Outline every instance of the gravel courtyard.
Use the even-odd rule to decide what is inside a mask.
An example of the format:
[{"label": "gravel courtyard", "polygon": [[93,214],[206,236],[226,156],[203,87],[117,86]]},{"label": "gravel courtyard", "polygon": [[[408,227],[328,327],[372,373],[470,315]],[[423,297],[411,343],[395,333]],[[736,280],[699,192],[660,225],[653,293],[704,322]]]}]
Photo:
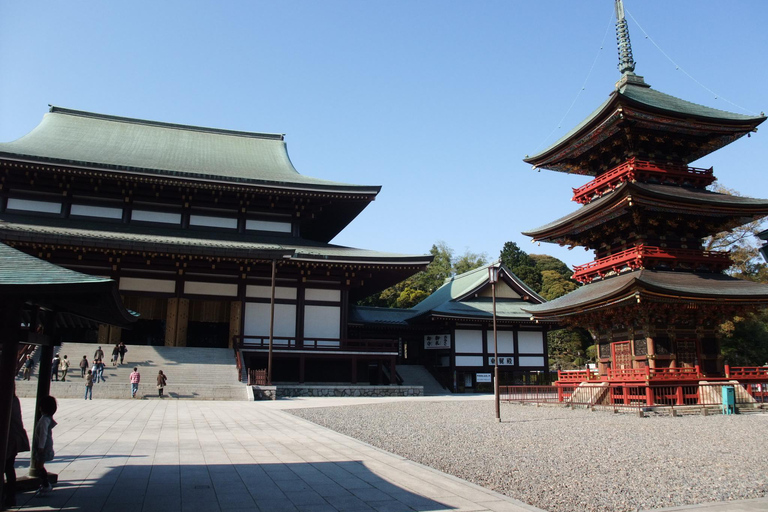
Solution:
[{"label": "gravel courtyard", "polygon": [[501,404],[502,424],[495,422],[493,401],[429,401],[425,400],[339,407],[292,410],[293,414],[388,451],[553,512],[594,511],[628,511],[768,496],[768,459],[765,446],[765,434],[768,428],[768,414],[758,413],[730,416],[658,416],[646,417],[571,409]]}]

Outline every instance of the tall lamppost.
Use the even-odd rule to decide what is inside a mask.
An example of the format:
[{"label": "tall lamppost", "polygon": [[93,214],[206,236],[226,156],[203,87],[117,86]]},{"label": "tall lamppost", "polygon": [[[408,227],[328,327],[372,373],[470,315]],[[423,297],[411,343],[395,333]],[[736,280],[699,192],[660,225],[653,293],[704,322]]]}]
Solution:
[{"label": "tall lamppost", "polygon": [[489,281],[492,287],[493,315],[493,330],[494,352],[494,396],[496,420],[500,423],[500,409],[499,386],[498,363],[497,329],[496,322],[497,318],[496,311],[496,291],[495,286],[498,280],[499,267],[495,264],[487,268],[489,271]]}]

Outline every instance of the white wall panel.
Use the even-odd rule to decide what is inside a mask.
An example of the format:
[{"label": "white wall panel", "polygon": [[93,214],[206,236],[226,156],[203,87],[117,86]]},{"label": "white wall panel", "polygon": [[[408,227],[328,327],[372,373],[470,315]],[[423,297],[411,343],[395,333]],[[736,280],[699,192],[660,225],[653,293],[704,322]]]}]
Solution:
[{"label": "white wall panel", "polygon": [[122,208],[105,207],[88,205],[73,204],[70,211],[70,215],[77,216],[82,216],[113,219],[122,219],[123,212]]},{"label": "white wall panel", "polygon": [[14,198],[9,198],[7,204],[7,209],[12,210],[30,211],[44,213],[61,214],[61,204],[59,203],[43,201],[29,200]]},{"label": "white wall panel", "polygon": [[[252,298],[262,298],[271,299],[271,286],[250,285],[246,285],[246,296]],[[277,286],[275,290],[275,298],[278,299],[297,300],[297,288],[281,287]]]},{"label": "white wall panel", "polygon": [[220,217],[197,215],[190,215],[190,225],[193,226],[213,227],[235,229],[237,228],[237,218]]},{"label": "white wall panel", "polygon": [[532,332],[520,331],[518,334],[518,349],[521,354],[540,354],[544,352],[543,332]]},{"label": "white wall panel", "polygon": [[[339,307],[331,306],[317,306],[305,305],[304,322],[304,336],[305,340],[321,338],[329,338],[337,340],[340,338],[340,323],[341,313]],[[317,346],[338,346],[338,342],[319,342]]]},{"label": "white wall panel", "polygon": [[132,221],[151,222],[173,224],[181,224],[181,214],[179,213],[162,212],[143,210],[133,210],[131,216]]},{"label": "white wall panel", "polygon": [[170,293],[175,293],[176,282],[171,280],[163,280],[127,277],[122,277],[119,281],[119,290],[124,291],[138,291],[147,292]]},{"label": "white wall panel", "polygon": [[478,330],[461,330],[457,329],[455,332],[455,353],[483,353],[482,340],[482,331]]},{"label": "white wall panel", "polygon": [[[270,304],[258,303],[246,303],[245,310],[244,335],[249,336],[259,336],[268,337],[270,325]],[[275,304],[275,316],[274,337],[291,338],[295,338],[296,332],[296,305]],[[285,341],[275,340],[275,344],[285,344]]]},{"label": "white wall panel", "polygon": [[216,296],[237,297],[237,284],[188,281],[184,285],[184,294],[207,295]]},{"label": "white wall panel", "polygon": [[544,362],[544,356],[522,356],[518,358],[520,368],[521,367],[543,367],[545,363]]},{"label": "white wall panel", "polygon": [[290,222],[255,220],[246,220],[246,229],[248,230],[287,233],[291,233],[292,227]]},{"label": "white wall panel", "polygon": [[[514,354],[514,335],[513,331],[497,331],[498,352],[501,354]],[[493,334],[492,329],[487,332],[488,351],[492,353],[494,351]]]},{"label": "white wall panel", "polygon": [[456,356],[456,367],[483,366],[483,360],[482,356]]},{"label": "white wall panel", "polygon": [[318,289],[305,289],[305,299],[309,301],[326,301],[339,302],[341,299],[341,294],[340,290]]}]

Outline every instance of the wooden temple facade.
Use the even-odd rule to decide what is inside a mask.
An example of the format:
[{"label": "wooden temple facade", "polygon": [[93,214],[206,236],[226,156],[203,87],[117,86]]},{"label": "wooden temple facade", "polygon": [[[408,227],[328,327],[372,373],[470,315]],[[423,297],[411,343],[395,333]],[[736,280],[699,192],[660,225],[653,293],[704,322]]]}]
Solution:
[{"label": "wooden temple facade", "polygon": [[377,196],[380,187],[344,184],[303,176],[290,163],[283,135],[231,131],[125,118],[51,107],[41,123],[30,133],[13,142],[0,144],[0,242],[67,269],[116,280],[125,306],[141,316],[132,330],[103,326],[96,332],[73,327],[65,336],[72,340],[185,346],[238,348],[242,363],[251,368],[267,368],[271,356],[275,380],[355,382],[366,379],[370,364],[395,369],[398,353],[398,338],[376,339],[349,337],[349,304],[400,281],[425,268],[432,256],[393,254],[333,245],[329,242]]},{"label": "wooden temple facade", "polygon": [[526,233],[535,240],[595,250],[595,261],[575,267],[574,278],[584,285],[564,297],[526,309],[536,318],[589,328],[598,347],[598,373],[563,374],[560,380],[607,380],[613,382],[693,381],[740,377],[768,380],[768,369],[726,370],[715,329],[720,322],[768,304],[768,286],[730,277],[722,272],[731,264],[727,253],[704,250],[701,239],[768,215],[768,199],[737,197],[706,189],[715,179],[712,169],[691,167],[690,163],[756,130],[766,117],[730,113],[685,101],[654,90],[636,73],[622,3],[616,0],[621,78],[607,100],[588,118],[549,148],[524,160],[535,167],[593,177],[590,182],[574,190],[573,200],[582,206],[573,213]]}]

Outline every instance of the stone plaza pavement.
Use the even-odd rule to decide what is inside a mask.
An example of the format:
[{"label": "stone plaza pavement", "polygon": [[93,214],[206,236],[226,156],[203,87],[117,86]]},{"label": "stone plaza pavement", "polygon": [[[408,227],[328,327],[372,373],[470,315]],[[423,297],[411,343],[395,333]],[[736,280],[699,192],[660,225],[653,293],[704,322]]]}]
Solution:
[{"label": "stone plaza pavement", "polygon": [[[19,509],[24,511],[193,512],[248,510],[268,512],[297,511],[307,512],[366,511],[395,512],[416,511],[535,511],[539,509],[376,448],[288,414],[283,410],[298,407],[321,407],[396,400],[383,398],[364,399],[342,398],[284,400],[273,402],[226,402],[152,399],[138,400],[60,400],[54,432],[56,459],[45,467],[59,474],[59,484],[47,495],[35,498],[31,492],[18,495]],[[768,499],[665,509],[707,512],[745,512],[768,511]],[[22,399],[25,425],[31,436],[33,399]],[[466,395],[462,397],[398,398],[404,400],[486,399],[490,397]],[[25,474],[29,465],[25,453],[17,459],[18,474]]]},{"label": "stone plaza pavement", "polygon": [[[268,403],[152,399],[138,400],[59,400],[54,439],[56,458],[45,467],[59,475],[59,484],[47,495],[35,498],[31,492],[18,495],[19,510],[29,511],[64,510],[68,511],[195,512],[245,510],[269,512],[404,511],[534,511],[539,509],[478,486],[393,455],[288,414]],[[22,399],[25,425],[31,436],[33,399]],[[29,465],[25,453],[17,459],[17,471],[21,476]]]}]

